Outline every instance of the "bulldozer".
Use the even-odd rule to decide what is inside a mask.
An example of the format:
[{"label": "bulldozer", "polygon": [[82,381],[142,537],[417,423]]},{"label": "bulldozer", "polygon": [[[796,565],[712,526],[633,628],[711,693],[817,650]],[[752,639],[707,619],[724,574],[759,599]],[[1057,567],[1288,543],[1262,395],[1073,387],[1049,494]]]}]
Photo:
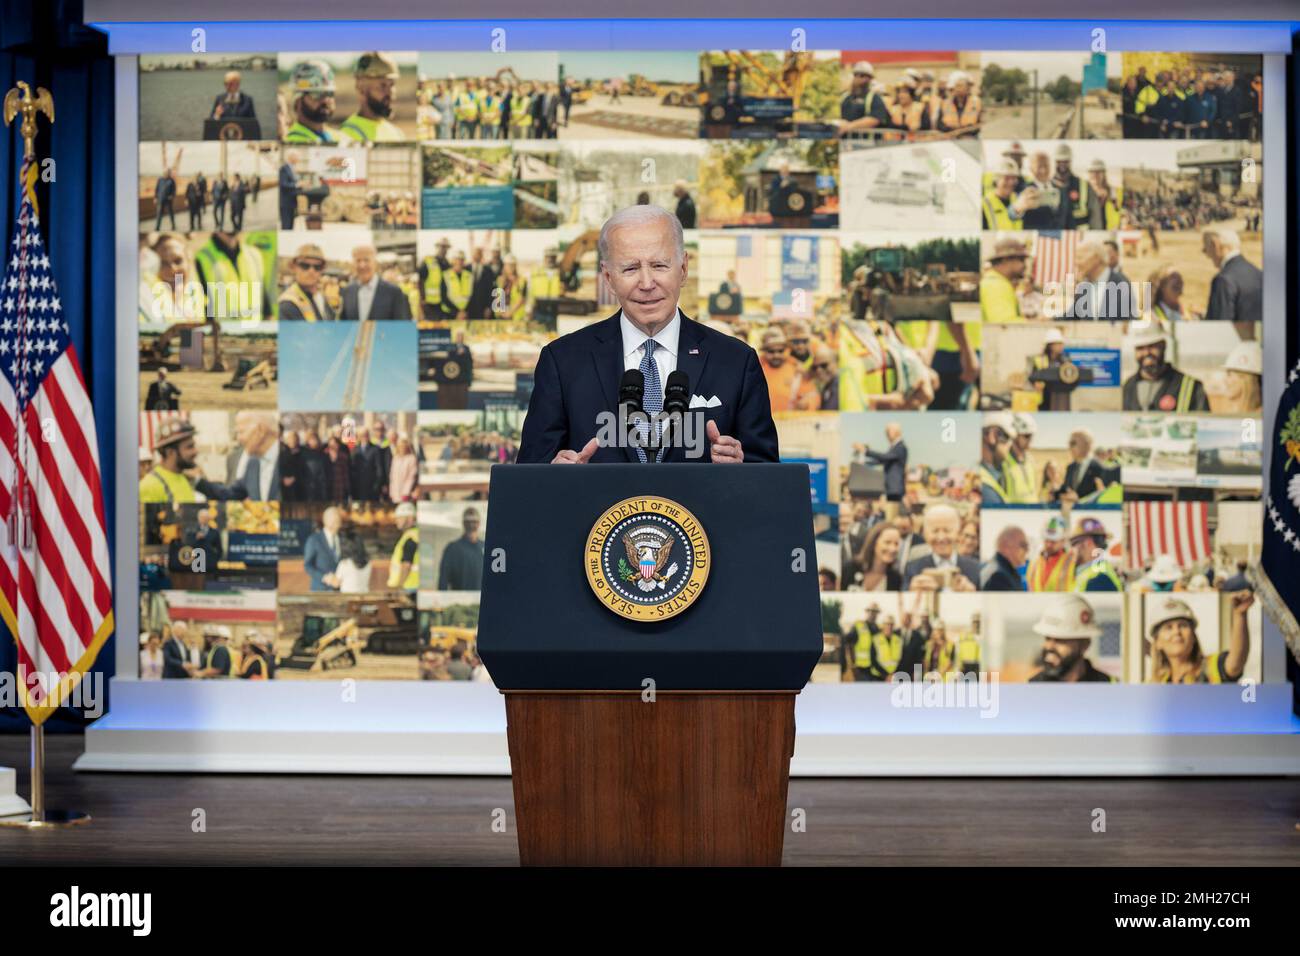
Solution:
[{"label": "bulldozer", "polygon": [[147,343],[142,337],[139,343],[139,366],[142,371],[155,370],[165,368],[170,371],[178,371],[183,368],[178,359],[172,357],[171,346],[173,339],[182,332],[195,329],[209,329],[213,346],[213,362],[208,371],[226,371],[222,356],[219,321],[211,320],[203,322],[181,322],[169,326]]},{"label": "bulldozer", "polygon": [[365,647],[356,619],[312,614],[305,617],[300,635],[295,640],[289,655],[278,659],[277,666],[282,668],[318,671],[356,667],[359,652]]}]

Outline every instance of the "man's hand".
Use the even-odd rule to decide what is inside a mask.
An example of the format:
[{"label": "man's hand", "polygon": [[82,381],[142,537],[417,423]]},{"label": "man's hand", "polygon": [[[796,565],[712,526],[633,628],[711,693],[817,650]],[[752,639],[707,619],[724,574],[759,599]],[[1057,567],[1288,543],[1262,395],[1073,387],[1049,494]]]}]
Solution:
[{"label": "man's hand", "polygon": [[580,452],[565,450],[560,451],[550,463],[554,464],[580,464],[587,463],[599,447],[599,442],[597,438],[592,438],[583,448]]},{"label": "man's hand", "polygon": [[710,442],[711,462],[716,463],[742,463],[744,459],[743,451],[740,441],[732,437],[721,435],[715,421],[709,420],[706,426],[706,435]]}]

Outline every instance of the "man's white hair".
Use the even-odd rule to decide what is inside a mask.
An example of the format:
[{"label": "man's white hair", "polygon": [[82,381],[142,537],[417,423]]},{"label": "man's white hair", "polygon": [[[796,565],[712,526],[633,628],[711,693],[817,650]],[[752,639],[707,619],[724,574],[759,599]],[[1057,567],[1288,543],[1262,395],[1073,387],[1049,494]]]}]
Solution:
[{"label": "man's white hair", "polygon": [[646,204],[627,207],[612,214],[602,226],[598,241],[598,258],[603,262],[608,260],[610,248],[610,237],[615,230],[628,226],[642,225],[654,222],[668,222],[671,228],[678,261],[685,256],[684,232],[680,221],[676,215],[658,206]]},{"label": "man's white hair", "polygon": [[1203,235],[1212,236],[1217,240],[1220,246],[1227,250],[1239,252],[1241,248],[1241,244],[1239,234],[1231,228],[1215,226],[1205,229]]}]

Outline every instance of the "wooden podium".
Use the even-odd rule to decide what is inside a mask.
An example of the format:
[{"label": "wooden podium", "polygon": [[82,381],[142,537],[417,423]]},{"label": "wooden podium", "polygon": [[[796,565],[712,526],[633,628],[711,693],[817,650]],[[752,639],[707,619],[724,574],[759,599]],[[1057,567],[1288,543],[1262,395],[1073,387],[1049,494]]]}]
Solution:
[{"label": "wooden podium", "polygon": [[658,691],[652,703],[635,691],[575,692],[504,691],[520,857],[522,865],[671,866],[780,866],[782,854],[790,762],[794,746],[794,692]]},{"label": "wooden podium", "polygon": [[[795,699],[822,653],[821,617],[807,467],[802,465],[749,464],[739,467],[603,464],[574,468],[527,465],[497,466],[492,470],[477,648],[505,702],[521,864],[565,866],[781,865],[790,764],[795,742]],[[669,616],[648,610],[635,619],[613,612],[608,603],[636,601],[617,597],[608,577],[588,579],[598,560],[623,561],[625,541],[673,540],[660,561],[667,589],[679,564],[697,574],[707,561],[708,577],[685,606]],[[688,514],[689,529],[705,532],[707,548],[690,534],[672,538],[673,515]],[[638,580],[631,568],[621,565],[622,582]]]}]

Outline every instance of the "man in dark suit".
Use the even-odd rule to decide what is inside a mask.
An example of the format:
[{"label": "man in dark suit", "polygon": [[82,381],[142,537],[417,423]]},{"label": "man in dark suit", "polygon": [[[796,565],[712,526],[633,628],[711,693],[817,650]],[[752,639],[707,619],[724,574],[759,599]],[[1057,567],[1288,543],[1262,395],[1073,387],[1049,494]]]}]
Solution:
[{"label": "man in dark suit", "polygon": [[1094,436],[1087,428],[1079,428],[1072,432],[1068,440],[1068,450],[1072,460],[1066,469],[1062,485],[1051,491],[1051,497],[1054,502],[1066,501],[1075,502],[1104,490],[1110,477],[1101,462],[1093,456]]},{"label": "man in dark suit", "polygon": [[156,182],[155,189],[155,200],[156,212],[155,231],[161,231],[163,216],[168,216],[170,223],[170,228],[174,231],[176,227],[174,212],[174,202],[177,191],[177,186],[172,168],[168,168]]},{"label": "man in dark suit", "polygon": [[190,649],[185,639],[189,629],[184,621],[173,622],[171,635],[163,647],[163,664],[162,679],[189,679],[193,677],[194,666],[191,660]]},{"label": "man in dark suit", "polygon": [[352,251],[352,261],[355,280],[343,290],[341,319],[345,321],[370,320],[412,320],[409,300],[399,287],[378,277],[376,250],[371,246],[359,246]]},{"label": "man in dark suit", "polygon": [[779,462],[778,444],[766,382],[756,353],[745,341],[715,331],[683,315],[677,303],[688,272],[682,228],[675,215],[657,206],[633,206],[614,214],[602,227],[599,248],[602,272],[622,307],[617,314],[554,340],[542,349],[534,375],[534,385],[517,460],[521,463],[635,462],[657,452],[631,446],[609,422],[616,412],[620,379],[626,370],[640,369],[645,383],[645,408],[651,412],[661,410],[667,378],[675,370],[686,374],[691,397],[686,434],[695,438],[693,448],[680,441],[662,452],[662,461]]},{"label": "man in dark suit", "polygon": [[230,189],[230,207],[232,231],[238,232],[243,230],[243,220],[247,197],[248,188],[240,174],[236,173]]},{"label": "man in dark suit", "polygon": [[213,524],[213,513],[206,508],[198,511],[196,515],[197,526],[192,534],[190,543],[192,548],[202,552],[207,570],[215,570],[217,563],[222,560],[224,551],[219,530]]},{"label": "man in dark suit", "polygon": [[210,119],[237,118],[256,118],[254,99],[240,90],[241,76],[239,72],[233,70],[226,73],[224,79],[225,91],[215,97],[210,114]]},{"label": "man in dark suit", "polygon": [[338,590],[339,580],[335,572],[339,563],[341,515],[337,507],[332,506],[325,509],[322,515],[322,527],[311,534],[304,544],[304,568],[310,580],[310,591]]},{"label": "man in dark suit", "polygon": [[150,384],[146,396],[145,409],[151,411],[173,411],[179,409],[179,398],[182,393],[180,389],[167,380],[167,368],[159,366],[156,381]]},{"label": "man in dark suit", "polygon": [[383,456],[379,448],[371,442],[368,429],[361,428],[357,433],[357,443],[353,448],[349,459],[351,496],[354,500],[365,501],[376,501],[380,499],[381,491],[387,480],[387,472],[383,467]]},{"label": "man in dark suit", "polygon": [[996,551],[992,559],[981,565],[979,586],[981,591],[1022,591],[1026,590],[1018,569],[1027,560],[1029,549],[1028,539],[1023,529],[1015,525],[1008,525],[999,533],[996,543]]},{"label": "man in dark suit", "polygon": [[930,549],[930,554],[912,560],[905,566],[903,590],[933,591],[943,589],[958,591],[974,591],[979,577],[979,566],[976,559],[959,555],[956,550],[961,524],[960,514],[950,504],[932,504],[926,509],[923,520],[923,536]]},{"label": "man in dark suit", "polygon": [[205,480],[203,492],[207,497],[217,500],[281,501],[282,486],[279,462],[280,445],[278,417],[274,411],[242,410],[234,418],[236,445],[227,457],[227,477],[225,485]]},{"label": "man in dark suit", "polygon": [[893,501],[901,500],[905,492],[905,478],[908,456],[908,450],[902,439],[901,426],[897,423],[888,423],[884,431],[890,444],[887,451],[879,452],[863,447],[863,455],[869,460],[884,467],[885,477],[885,491],[887,499]]},{"label": "man in dark suit", "polygon": [[280,165],[278,179],[279,192],[278,197],[280,224],[281,230],[292,230],[297,213],[298,179],[292,165],[287,160]]},{"label": "man in dark suit", "polygon": [[1218,272],[1212,280],[1205,319],[1244,322],[1262,322],[1263,291],[1261,270],[1242,256],[1239,237],[1235,231],[1225,228],[1210,228],[1203,233],[1203,252],[1214,264]]},{"label": "man in dark suit", "polygon": [[468,267],[472,275],[470,297],[467,310],[469,319],[478,319],[491,318],[492,296],[496,281],[496,274],[491,265],[484,261],[483,249],[480,245],[473,249]]},{"label": "man in dark suit", "polygon": [[1106,247],[1103,243],[1091,240],[1079,243],[1076,249],[1076,269],[1080,279],[1076,286],[1074,303],[1071,318],[1097,320],[1133,320],[1140,317],[1130,281],[1119,269],[1109,267]]}]

